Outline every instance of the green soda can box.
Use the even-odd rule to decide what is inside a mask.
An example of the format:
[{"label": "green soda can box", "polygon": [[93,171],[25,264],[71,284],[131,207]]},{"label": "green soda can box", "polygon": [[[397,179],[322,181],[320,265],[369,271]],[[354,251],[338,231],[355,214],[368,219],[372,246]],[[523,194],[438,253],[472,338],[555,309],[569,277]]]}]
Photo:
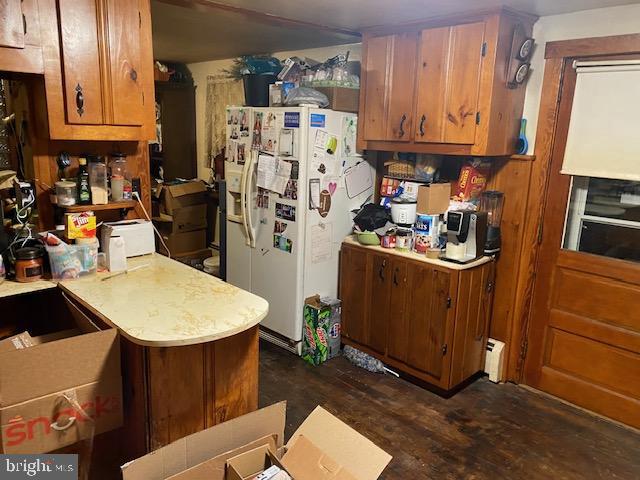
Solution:
[{"label": "green soda can box", "polygon": [[318,365],[331,358],[339,354],[340,348],[340,301],[336,299],[322,298],[318,295],[306,299],[303,314],[304,319],[303,338],[303,349],[302,354],[304,360],[313,365]]}]

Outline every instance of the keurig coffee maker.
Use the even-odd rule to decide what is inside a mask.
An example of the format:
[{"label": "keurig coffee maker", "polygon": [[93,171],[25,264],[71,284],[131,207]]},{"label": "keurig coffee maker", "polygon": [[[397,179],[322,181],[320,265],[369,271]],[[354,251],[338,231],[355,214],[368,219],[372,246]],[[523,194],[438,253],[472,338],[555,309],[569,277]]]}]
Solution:
[{"label": "keurig coffee maker", "polygon": [[447,214],[447,243],[445,253],[445,259],[457,263],[467,263],[483,256],[484,248],[486,240],[487,224],[487,213],[478,211],[468,210],[450,211]]},{"label": "keurig coffee maker", "polygon": [[496,257],[499,255],[501,247],[501,239],[500,226],[504,200],[504,193],[497,191],[486,191],[482,193],[479,210],[487,213],[487,236],[486,243],[484,247],[484,254],[488,256],[495,255]]}]

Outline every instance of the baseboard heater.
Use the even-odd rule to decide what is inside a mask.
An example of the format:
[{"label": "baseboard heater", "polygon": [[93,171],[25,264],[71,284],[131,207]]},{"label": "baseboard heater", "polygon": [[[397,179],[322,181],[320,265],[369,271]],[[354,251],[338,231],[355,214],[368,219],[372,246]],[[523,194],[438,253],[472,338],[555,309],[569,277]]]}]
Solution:
[{"label": "baseboard heater", "polygon": [[503,342],[489,338],[487,343],[486,354],[485,367],[484,371],[489,375],[489,380],[498,384],[503,378],[504,354],[505,343]]},{"label": "baseboard heater", "polygon": [[276,333],[269,330],[261,326],[259,330],[259,337],[269,342],[287,350],[297,355],[301,355],[301,342],[294,343],[291,340],[281,336]]}]

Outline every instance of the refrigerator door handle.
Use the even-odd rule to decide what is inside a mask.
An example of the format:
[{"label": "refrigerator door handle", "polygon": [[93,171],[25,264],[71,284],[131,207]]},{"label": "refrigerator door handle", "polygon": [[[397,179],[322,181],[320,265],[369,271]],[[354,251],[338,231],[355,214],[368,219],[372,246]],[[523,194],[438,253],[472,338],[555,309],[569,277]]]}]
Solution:
[{"label": "refrigerator door handle", "polygon": [[250,239],[247,221],[247,213],[248,215],[246,192],[246,187],[248,175],[247,175],[251,161],[251,159],[244,164],[242,175],[240,182],[240,215],[242,218],[242,222],[245,235],[246,243],[248,245],[250,245]]},{"label": "refrigerator door handle", "polygon": [[252,219],[250,205],[251,207],[251,194],[253,190],[252,187],[253,176],[255,165],[254,160],[252,157],[249,162],[249,167],[247,171],[247,178],[245,182],[245,194],[247,195],[248,201],[245,202],[245,209],[244,216],[246,219],[248,237],[248,241],[247,243],[251,248],[255,248],[256,244],[256,235]]}]

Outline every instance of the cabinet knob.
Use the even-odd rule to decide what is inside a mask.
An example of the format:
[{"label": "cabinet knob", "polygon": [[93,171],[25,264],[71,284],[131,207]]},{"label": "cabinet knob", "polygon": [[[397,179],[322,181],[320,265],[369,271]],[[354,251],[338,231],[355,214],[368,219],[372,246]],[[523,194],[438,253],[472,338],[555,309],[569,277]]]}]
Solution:
[{"label": "cabinet knob", "polygon": [[75,86],[76,96],[76,102],[77,112],[79,116],[82,116],[84,112],[84,102],[83,89],[79,83],[78,83],[76,87]]},{"label": "cabinet knob", "polygon": [[379,271],[378,273],[381,280],[384,281],[385,279],[384,274],[386,266],[386,258],[382,263],[379,269]]},{"label": "cabinet knob", "polygon": [[131,69],[130,73],[130,77],[132,81],[136,82],[137,80],[137,71],[135,69]]},{"label": "cabinet knob", "polygon": [[403,137],[405,133],[404,128],[404,124],[407,118],[406,114],[403,114],[400,121],[399,130],[399,137]]},{"label": "cabinet knob", "polygon": [[426,115],[423,114],[421,118],[420,124],[419,128],[420,136],[424,136],[425,134],[424,126],[426,119]]},{"label": "cabinet knob", "polygon": [[399,286],[397,278],[398,268],[396,268],[394,270],[393,279],[393,283],[395,286]]}]

